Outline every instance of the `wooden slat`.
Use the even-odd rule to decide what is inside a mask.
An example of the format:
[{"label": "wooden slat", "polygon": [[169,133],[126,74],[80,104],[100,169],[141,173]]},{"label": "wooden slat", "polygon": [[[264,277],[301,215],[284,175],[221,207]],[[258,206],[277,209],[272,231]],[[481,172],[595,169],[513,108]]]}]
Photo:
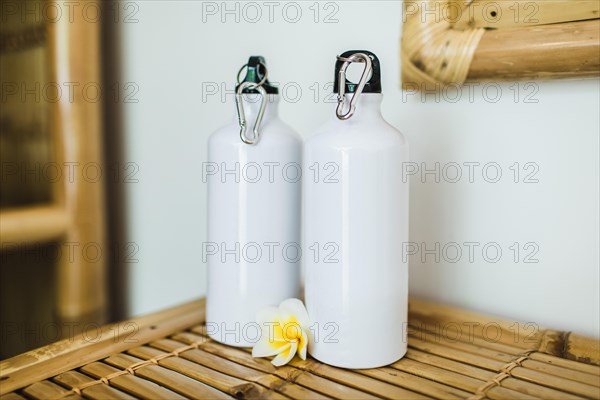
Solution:
[{"label": "wooden slat", "polygon": [[25,400],[25,398],[20,395],[16,393],[12,392],[13,393],[9,393],[0,396],[0,400]]},{"label": "wooden slat", "polygon": [[[110,385],[139,398],[148,399],[160,398],[169,399],[183,399],[185,398],[176,393],[155,383],[130,374],[126,374],[114,378],[110,380]],[[95,362],[86,365],[81,368],[82,372],[97,379],[107,376],[121,370],[100,362]]]},{"label": "wooden slat", "polygon": [[396,385],[433,398],[442,399],[464,399],[470,396],[469,392],[462,390],[443,384],[422,378],[418,376],[390,368],[380,368],[364,370],[358,370],[361,374]]},{"label": "wooden slat", "polygon": [[0,249],[4,251],[18,245],[31,244],[50,241],[58,238],[66,233],[69,222],[69,217],[65,209],[59,206],[49,205],[9,209],[4,209],[0,210]]},{"label": "wooden slat", "polygon": [[455,372],[484,381],[488,381],[494,377],[497,373],[463,363],[425,352],[410,348],[406,354],[406,358],[409,359],[426,364],[437,366],[444,369]]},{"label": "wooden slat", "polygon": [[409,337],[409,347],[414,348],[426,353],[437,355],[469,365],[472,365],[496,372],[500,370],[506,363],[501,361],[491,359],[475,354],[468,353],[458,349],[444,346],[438,343],[429,342],[413,337]]},{"label": "wooden slat", "polygon": [[[593,385],[600,386],[600,366],[586,364],[569,360],[551,355],[535,352],[530,356],[531,360],[525,361],[524,365],[536,370],[543,371],[550,374]],[[484,348],[502,354],[504,359],[522,354],[523,349],[507,344],[501,343],[474,335],[464,334],[455,339],[454,335],[446,334],[440,334],[440,326],[434,327],[435,330],[425,330],[428,328],[433,328],[425,323],[414,322],[410,331],[411,337],[427,340],[434,343],[459,342],[474,345],[478,348]],[[546,330],[541,338],[554,336],[553,331]],[[543,339],[539,339],[535,342],[543,342]],[[536,346],[543,347],[543,345],[536,344]],[[548,349],[539,348],[543,351]]]},{"label": "wooden slat", "polygon": [[[366,399],[373,397],[364,392],[326,381],[317,377],[303,376],[299,375],[295,369],[287,366],[276,368],[267,360],[253,358],[242,350],[233,348],[222,349],[218,344],[211,342],[206,342],[206,348],[203,344],[200,349],[185,352],[181,356],[189,360],[229,375],[261,384],[289,397],[296,398],[321,398],[325,397]],[[182,341],[174,345],[178,347],[183,343],[191,343],[199,337],[188,333],[181,333],[172,338]],[[158,346],[165,346],[165,350],[173,346],[173,342],[160,341],[152,344]],[[219,354],[219,350],[231,351],[227,358],[223,358],[223,353]]]},{"label": "wooden slat", "polygon": [[[411,349],[417,349],[424,353],[434,355],[456,361],[456,362],[476,367],[498,373],[507,363],[477,355],[463,350],[450,347],[437,343],[428,342],[413,338],[409,338],[409,345]],[[527,394],[544,398],[548,398],[568,400],[578,397],[572,394],[527,382],[514,379],[511,380],[507,379],[502,381],[502,385],[514,390]],[[485,376],[477,375],[469,375],[483,379]],[[392,364],[392,367],[396,368],[396,364]]]},{"label": "wooden slat", "polygon": [[473,393],[485,382],[472,377],[467,377],[452,371],[447,371],[440,368],[416,362],[406,358],[403,359],[393,364],[393,367],[402,371],[416,375],[470,392]]},{"label": "wooden slat", "polygon": [[[414,374],[421,377],[474,393],[487,382],[481,380],[431,365],[420,363],[410,359],[405,358],[393,364],[393,368],[409,373]],[[538,397],[533,396],[500,386],[496,386],[487,391],[486,396],[487,398],[500,400],[509,398],[520,399],[534,399]]]},{"label": "wooden slat", "polygon": [[311,358],[303,360],[297,358],[293,360],[288,364],[299,369],[332,381],[365,391],[382,398],[401,399],[427,399],[428,397],[389,383],[376,379],[371,379],[356,372],[351,370],[336,368],[319,362]]},{"label": "wooden slat", "polygon": [[[155,364],[144,366],[135,370],[135,375],[151,381],[161,385],[188,398],[197,399],[230,399],[231,397],[216,389],[199,381],[190,378],[163,367]],[[125,369],[143,360],[136,357],[124,354],[117,354],[104,360],[105,363],[121,369]]]},{"label": "wooden slat", "polygon": [[98,360],[116,352],[125,351],[133,345],[140,345],[166,336],[204,321],[204,300],[198,300],[180,306],[146,316],[132,319],[128,322],[107,325],[89,335],[81,334],[72,339],[67,339],[39,349],[34,350],[0,362],[0,378],[3,382],[0,386],[0,395],[23,387],[27,385]]},{"label": "wooden slat", "polygon": [[67,394],[69,391],[56,384],[49,381],[41,381],[33,384],[24,389],[23,392],[27,397],[35,399],[46,400],[66,399],[71,400],[82,399],[82,397],[78,395],[74,394]]},{"label": "wooden slat", "polygon": [[596,365],[592,365],[574,361],[569,359],[565,359],[555,356],[547,354],[539,353],[534,353],[529,357],[533,360],[537,360],[553,365],[561,366],[572,370],[594,375],[600,377],[600,367]]},{"label": "wooden slat", "polygon": [[425,336],[416,337],[412,335],[409,335],[409,345],[424,338],[429,343],[439,344],[446,348],[450,348],[458,350],[464,353],[479,357],[484,357],[490,360],[497,361],[502,366],[511,361],[516,357],[514,355],[503,353],[504,352],[495,351],[467,342],[456,341],[440,338],[436,339]]},{"label": "wooden slat", "polygon": [[[449,328],[445,328],[441,325],[433,326],[424,321],[418,321],[419,315],[414,315],[408,329],[408,334],[412,337],[427,340],[432,342],[439,343],[443,340],[468,343],[475,345],[479,347],[514,356],[522,354],[524,350],[528,350],[528,346],[516,346],[510,344],[511,339],[508,340],[509,343],[503,343],[497,340],[479,336],[480,332],[475,333],[468,330],[472,329],[466,326],[461,320],[449,323],[460,327],[460,331]],[[534,347],[538,345],[539,339],[537,339],[528,345]],[[500,338],[507,333],[502,332]]]},{"label": "wooden slat", "polygon": [[528,359],[523,362],[522,366],[528,369],[534,370],[541,373],[570,380],[588,385],[599,387],[600,385],[600,377],[596,375],[585,373],[586,372],[575,371],[571,369],[553,365],[535,360]]},{"label": "wooden slat", "polygon": [[[513,369],[512,375],[539,384],[582,396],[588,396],[597,392],[599,379],[597,375],[583,373],[558,366],[554,366],[533,360],[525,360],[520,367]],[[466,354],[472,354],[502,361],[508,363],[517,358],[513,355],[491,350],[477,345],[470,341],[468,342],[451,340],[444,337],[428,335],[419,335],[422,337],[437,341],[446,348],[452,348],[460,350]]]},{"label": "wooden slat", "polygon": [[[600,339],[596,337],[590,337],[578,335],[568,332],[563,332],[552,330],[545,330],[539,348],[539,352],[550,354],[565,359],[577,361],[586,364],[594,364],[600,368]],[[600,60],[600,46],[598,49],[598,57]],[[598,29],[600,32],[600,20],[598,20]]]},{"label": "wooden slat", "polygon": [[[238,348],[234,348],[219,344],[215,342],[209,341],[202,345],[201,349],[216,356],[232,361],[243,366],[262,371],[271,374],[288,382],[300,385],[313,391],[319,392],[327,396],[340,399],[346,398],[359,399],[370,399],[374,396],[362,390],[358,389],[314,375],[300,372],[295,368],[287,366],[276,368],[267,359],[254,358],[248,353]],[[198,339],[198,335],[187,332],[179,334],[173,336],[173,338],[184,343],[191,343]],[[192,351],[184,353],[188,358],[195,354],[194,362],[202,362],[206,357]]]},{"label": "wooden slat", "polygon": [[[261,368],[260,364],[248,366],[236,363],[235,360],[230,360],[223,358],[201,349],[182,352],[180,357],[232,377],[256,383],[270,389],[267,393],[265,397],[270,397],[279,398],[283,395],[293,398],[306,398],[325,399],[327,397],[320,393],[295,384],[272,374],[275,368]],[[184,336],[181,342],[169,339],[162,339],[149,344],[155,348],[170,352],[182,346],[182,344],[187,342]]]},{"label": "wooden slat", "polygon": [[[596,338],[567,334],[531,324],[508,320],[463,309],[449,305],[439,304],[412,297],[409,303],[409,321],[414,327],[424,326],[424,330],[430,327],[446,327],[453,325],[460,327],[468,337],[475,337],[484,339],[489,343],[498,343],[527,350],[532,349],[576,361],[580,360],[587,364],[600,365],[600,341]],[[598,20],[597,32],[600,38],[600,20]],[[600,50],[599,46],[596,50],[596,56]],[[600,67],[600,57],[596,57],[598,62]]]},{"label": "wooden slat", "polygon": [[[426,398],[419,394],[381,381],[367,379],[363,376],[352,371],[333,367],[317,362],[313,359],[301,360],[295,357],[288,365],[310,374],[298,374],[297,372],[289,371],[297,382],[301,382],[306,379],[308,383],[318,377],[326,379],[353,388],[368,392],[379,397],[397,399],[395,398],[417,399]],[[213,349],[222,347],[225,350],[230,350],[226,347],[215,342],[207,342],[202,345],[203,350],[212,347]],[[250,353],[246,351],[240,350],[238,357],[247,358],[247,363],[253,359]],[[203,327],[191,328],[195,332],[204,335],[207,330]]]},{"label": "wooden slat", "polygon": [[[416,350],[412,348],[407,352],[407,358],[413,360],[426,364],[442,368],[446,370],[455,372],[487,382],[490,381],[498,374],[487,370],[432,354]],[[572,395],[567,393],[511,377],[501,380],[501,386],[508,389],[527,395],[541,398],[564,399],[573,399]]]},{"label": "wooden slat", "polygon": [[[158,365],[184,375],[227,393],[233,397],[240,399],[256,399],[260,398],[271,397],[272,394],[262,386],[255,383],[229,376],[204,366],[187,360],[181,357],[170,357],[158,361]],[[127,353],[141,359],[146,360],[166,354],[166,352],[147,346],[133,348]],[[281,398],[285,398],[282,396],[275,396]]]},{"label": "wooden slat", "polygon": [[[115,388],[102,383],[85,388],[81,392],[85,398],[101,400],[108,399],[113,399],[132,400],[136,398]],[[53,381],[62,385],[70,389],[77,388],[84,384],[95,381],[95,379],[76,371],[67,371],[53,378]]]},{"label": "wooden slat", "polygon": [[544,374],[538,371],[532,370],[522,367],[517,367],[511,370],[511,375],[518,378],[534,383],[557,389],[572,394],[570,398],[574,398],[574,395],[590,398],[600,398],[600,388],[578,382],[573,381],[556,376]]},{"label": "wooden slat", "polygon": [[531,326],[515,321],[511,321],[489,315],[484,315],[471,311],[445,304],[438,304],[420,299],[411,298],[409,302],[409,334],[412,328],[424,331],[436,332],[441,337],[450,337],[453,331],[458,331],[469,338],[474,337],[483,338],[490,342],[505,344],[525,350],[538,346],[543,335],[543,328]]},{"label": "wooden slat", "polygon": [[[598,388],[575,380],[571,380],[561,376],[550,375],[519,366],[511,370],[511,375],[520,379],[562,391],[564,394],[561,398],[571,398],[575,395],[584,396],[588,397],[598,392]],[[504,366],[514,360],[516,357],[506,354],[485,349],[478,346],[463,342],[456,342],[445,339],[438,339],[442,343],[441,346],[446,349],[451,348],[458,350],[464,355],[476,355],[486,357],[493,360],[502,362],[502,365],[495,369],[496,372],[500,372]]]}]

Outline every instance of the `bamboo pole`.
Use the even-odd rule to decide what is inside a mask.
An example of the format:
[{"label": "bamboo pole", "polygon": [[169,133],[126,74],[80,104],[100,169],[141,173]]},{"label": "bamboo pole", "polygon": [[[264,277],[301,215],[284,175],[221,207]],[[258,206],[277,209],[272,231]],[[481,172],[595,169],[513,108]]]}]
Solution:
[{"label": "bamboo pole", "polygon": [[[196,380],[190,378],[158,365],[152,364],[140,368],[135,370],[135,375],[158,384],[171,390],[187,398],[194,399],[230,399],[230,396],[214,388]],[[105,359],[104,362],[117,368],[121,369],[125,369],[143,360],[125,354],[116,354]]]},{"label": "bamboo pole", "polygon": [[492,28],[497,29],[551,24],[596,19],[600,16],[600,2],[596,0],[539,0],[535,1],[529,0],[511,0],[507,1],[489,0],[477,0],[469,2],[462,2],[460,7],[452,7],[455,12],[453,25],[455,29],[482,28]]},{"label": "bamboo pole", "polygon": [[[469,366],[473,366],[479,369],[491,371],[498,374],[507,363],[468,352],[463,350],[448,346],[446,344],[426,342],[417,338],[409,338],[409,345],[411,349],[417,349],[424,353],[439,357],[445,358]],[[502,381],[502,386],[530,395],[542,398],[548,398],[568,400],[578,398],[582,398],[569,393],[554,389],[537,384],[512,378],[508,378]],[[485,376],[480,373],[468,376],[478,377],[483,380]],[[439,364],[432,364],[435,366],[444,366]],[[397,368],[396,363],[391,366]],[[412,357],[407,358],[412,359]]]},{"label": "bamboo pole", "polygon": [[418,350],[411,347],[407,353],[406,358],[425,364],[436,366],[447,370],[452,371],[484,381],[488,381],[494,377],[496,373],[488,370],[442,357],[437,355]]},{"label": "bamboo pole", "polygon": [[[110,380],[110,384],[115,387],[138,398],[147,399],[174,399],[177,400],[185,398],[176,393],[155,383],[130,374],[126,374],[114,378]],[[86,365],[81,368],[82,372],[90,376],[98,379],[121,370],[100,362],[95,362]]]},{"label": "bamboo pole", "polygon": [[112,324],[77,335],[42,348],[31,351],[9,359],[0,361],[0,395],[4,394],[33,383],[98,360],[111,354],[126,350],[134,344],[141,344],[164,337],[204,321],[204,300],[199,300],[146,316],[135,318],[125,322]]},{"label": "bamboo pole", "polygon": [[[265,398],[267,391],[261,386],[257,384],[223,374],[199,364],[187,360],[181,357],[171,357],[159,360],[158,365],[181,374],[189,377],[228,394],[233,397],[248,399]],[[130,349],[127,353],[142,360],[147,360],[161,355],[168,354],[155,348],[145,346]]]},{"label": "bamboo pole", "polygon": [[[430,365],[435,366],[451,371],[457,372],[467,376],[473,377],[485,382],[493,381],[497,374],[482,368],[471,365],[465,362],[455,361],[433,354],[410,348],[406,358]],[[501,381],[501,386],[524,394],[540,398],[567,399],[573,399],[572,395],[561,391],[549,388],[515,378],[511,376]]]},{"label": "bamboo pole", "polygon": [[[572,379],[580,373],[567,370],[562,371],[557,367],[553,368],[554,374],[550,374],[540,371],[540,368],[535,369],[527,368],[528,363],[527,359],[522,362],[517,367],[510,370],[510,375],[519,379],[555,389],[563,392],[562,398],[566,399],[575,397],[574,395],[586,397],[592,396],[600,391],[597,377],[579,377]],[[496,363],[495,371],[500,372],[504,370],[506,366],[518,358],[501,353],[484,352],[477,346],[462,342],[453,342],[443,339],[440,342],[440,346],[445,349],[452,348],[460,351],[461,355],[461,361],[471,362],[469,355],[471,354],[485,357],[501,363],[501,365]],[[410,342],[411,346],[415,344],[411,337]],[[415,345],[419,346],[418,341]],[[587,382],[581,382],[582,379]]]},{"label": "bamboo pole", "polygon": [[[354,371],[336,368],[318,362],[312,359],[301,360],[295,357],[288,365],[304,373],[299,373],[296,371],[287,371],[293,378],[296,383],[304,381],[310,386],[318,378],[329,379],[329,387],[334,382],[353,388],[368,392],[380,397],[394,399],[398,398],[409,399],[423,399],[427,398],[422,395],[398,386],[393,385],[383,382],[370,380]],[[255,360],[248,351],[238,350],[238,360],[245,362],[255,362]],[[228,351],[227,347],[213,342],[207,342],[202,345],[203,349],[211,348],[214,350],[223,347]],[[202,335],[207,334],[204,325],[190,329],[195,333]],[[228,353],[227,357],[229,360],[232,355]],[[256,361],[264,362],[268,362],[263,359]]]},{"label": "bamboo pole", "polygon": [[[262,367],[254,368],[217,356],[200,348],[195,350],[191,350],[181,353],[180,357],[230,377],[255,383],[269,390],[262,393],[265,398],[281,398],[285,395],[294,398],[328,398],[320,393],[286,381],[270,373],[271,370],[258,369]],[[193,343],[178,335],[175,336],[181,340],[163,339],[150,343],[151,346],[157,349],[170,352],[175,350],[180,347],[185,343]]]},{"label": "bamboo pole", "polygon": [[66,233],[70,218],[63,207],[51,206],[41,206],[10,209],[2,209],[0,212],[0,244],[3,251],[9,250],[13,246],[25,244],[34,244],[40,242],[47,242],[58,238]]},{"label": "bamboo pole", "polygon": [[[54,141],[55,160],[58,164],[71,166],[74,170],[69,170],[69,178],[63,175],[63,179],[54,184],[54,202],[63,207],[70,216],[64,241],[77,247],[77,251],[62,255],[57,268],[57,316],[61,323],[105,323],[107,306],[106,279],[107,254],[105,220],[103,164],[101,104],[97,90],[101,90],[100,55],[100,27],[97,22],[86,19],[85,13],[72,13],[71,18],[60,18],[55,22],[46,24],[49,53],[50,79],[61,84],[68,82],[75,84],[78,89],[73,91],[72,96],[61,96],[58,101],[52,104],[52,134]],[[88,5],[95,4],[95,9],[100,9],[102,5],[99,0],[91,0]]]},{"label": "bamboo pole", "polygon": [[509,80],[599,77],[600,75],[600,19],[595,20],[510,29],[489,30],[485,32],[473,57],[467,78],[468,81],[494,80]]},{"label": "bamboo pole", "polygon": [[534,353],[529,357],[533,360],[538,360],[548,364],[559,366],[584,373],[593,375],[598,377],[598,381],[600,384],[600,368],[596,365],[592,365],[581,362],[573,361],[569,359],[561,358],[553,355],[541,353]]},{"label": "bamboo pole", "polygon": [[[215,342],[209,341],[200,346],[200,350],[249,368],[256,369],[273,375],[285,381],[291,382],[312,391],[317,392],[329,397],[340,399],[346,398],[361,399],[372,399],[373,395],[363,390],[340,383],[332,381],[322,377],[308,373],[304,373],[293,367],[288,365],[282,367],[276,368],[267,359],[254,358],[247,352],[238,348],[229,347]],[[179,340],[183,343],[192,343],[198,340],[201,336],[187,332],[175,335],[172,339]],[[185,356],[193,352],[193,351],[182,354]],[[213,358],[213,365],[217,364]],[[195,361],[201,362],[197,358]]]},{"label": "bamboo pole", "polygon": [[[82,395],[86,398],[97,400],[113,399],[120,400],[134,400],[135,398],[122,391],[107,385],[94,385],[81,390]],[[53,378],[53,381],[61,385],[71,389],[93,381],[93,378],[76,371],[67,371]]]},{"label": "bamboo pole", "polygon": [[571,394],[571,398],[576,397],[572,395],[590,398],[597,398],[600,394],[600,388],[579,382],[574,381],[560,377],[546,374],[538,371],[528,369],[524,367],[518,367],[511,370],[511,375],[517,378],[537,384],[557,389]]},{"label": "bamboo pole", "polygon": [[[587,337],[550,330],[536,324],[508,320],[475,312],[444,304],[439,304],[416,298],[411,298],[409,305],[409,320],[411,325],[417,329],[422,325],[426,331],[432,327],[437,333],[436,337],[444,336],[444,331],[451,332],[451,328],[457,327],[462,335],[469,338],[478,338],[488,342],[506,345],[526,350],[533,349],[553,355],[575,361],[582,361],[583,365],[590,364],[600,365],[600,341],[596,338]],[[501,361],[508,360],[512,354],[502,353]],[[491,351],[480,345],[483,354]]]},{"label": "bamboo pole", "polygon": [[60,386],[56,384],[49,381],[41,381],[33,384],[24,389],[23,393],[30,398],[44,400],[50,399],[54,399],[83,400],[81,396],[74,394],[68,395],[68,391]]},{"label": "bamboo pole", "polygon": [[20,395],[16,393],[12,392],[5,395],[1,396],[0,397],[1,400],[25,400],[25,398]]},{"label": "bamboo pole", "polygon": [[[535,343],[540,343],[540,349],[536,352],[531,354],[528,360],[524,361],[523,365],[554,375],[563,377],[589,384],[600,385],[600,367],[578,362],[548,354],[543,354],[544,351],[552,351],[546,347],[556,347],[557,343],[551,346],[549,337],[554,338],[563,336],[555,331],[544,330],[542,336],[537,338]],[[410,336],[416,339],[426,339],[435,343],[443,344],[459,342],[491,350],[501,355],[504,360],[520,355],[524,350],[507,344],[497,342],[474,335],[459,335],[456,340],[453,335],[443,331],[440,325],[434,326],[427,322],[412,319]],[[593,338],[584,338],[574,335],[571,340],[579,342],[594,342]],[[465,321],[455,322],[454,324],[464,325]]]},{"label": "bamboo pole", "polygon": [[366,376],[399,386],[413,391],[429,397],[445,399],[464,399],[469,397],[470,393],[466,391],[438,382],[425,379],[418,376],[395,369],[385,367],[375,369],[359,370],[360,373]]}]

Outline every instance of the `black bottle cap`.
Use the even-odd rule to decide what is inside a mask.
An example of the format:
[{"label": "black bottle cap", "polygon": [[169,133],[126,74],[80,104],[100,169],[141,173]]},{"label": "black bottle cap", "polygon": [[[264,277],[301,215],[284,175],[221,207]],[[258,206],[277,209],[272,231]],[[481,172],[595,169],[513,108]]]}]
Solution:
[{"label": "black bottle cap", "polygon": [[[362,93],[381,93],[381,77],[380,64],[379,60],[375,54],[366,50],[350,50],[341,54],[339,57],[343,58],[347,58],[356,53],[363,53],[370,57],[372,62],[372,72],[371,76],[365,85]],[[333,93],[338,93],[338,88],[339,84],[338,77],[338,73],[344,62],[343,60],[337,59],[335,66],[335,73]],[[354,83],[346,79],[345,82],[345,93],[354,93],[358,86],[358,82]]]},{"label": "black bottle cap", "polygon": [[[264,88],[267,94],[278,94],[278,87],[272,86],[266,77],[268,77],[268,75],[265,58],[261,56],[249,56],[248,62],[245,66],[246,70],[246,77],[236,85],[236,92],[240,83],[246,82],[250,82],[258,84],[262,82],[261,86]],[[258,90],[246,88],[241,93],[259,93]]]}]

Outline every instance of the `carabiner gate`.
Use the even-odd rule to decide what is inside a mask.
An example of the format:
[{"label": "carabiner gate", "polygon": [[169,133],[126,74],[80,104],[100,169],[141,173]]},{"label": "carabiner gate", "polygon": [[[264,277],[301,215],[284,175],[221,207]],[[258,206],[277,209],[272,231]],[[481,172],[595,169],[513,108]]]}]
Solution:
[{"label": "carabiner gate", "polygon": [[[268,100],[266,91],[263,87],[252,82],[242,82],[238,87],[235,99],[237,108],[238,118],[240,129],[240,137],[243,142],[247,144],[256,144],[260,138],[259,133],[259,128],[265,112],[267,101]],[[261,96],[261,103],[256,120],[253,127],[253,137],[249,138],[246,134],[247,127],[247,123],[244,110],[242,93],[244,89],[258,90]]]},{"label": "carabiner gate", "polygon": [[[338,60],[344,61],[338,72],[338,104],[336,110],[336,117],[341,120],[346,120],[353,116],[358,98],[361,94],[372,70],[372,60],[367,54],[361,53],[355,53],[348,57],[338,57]],[[343,111],[345,100],[345,87],[346,81],[345,72],[351,62],[358,62],[365,63],[365,67],[362,74],[359,82],[349,104],[349,110],[343,115]]]}]

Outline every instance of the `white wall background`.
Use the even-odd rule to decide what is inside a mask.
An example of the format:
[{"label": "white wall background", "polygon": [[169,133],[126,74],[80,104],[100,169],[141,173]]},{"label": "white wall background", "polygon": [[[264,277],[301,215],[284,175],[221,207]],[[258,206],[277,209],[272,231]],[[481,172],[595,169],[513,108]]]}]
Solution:
[{"label": "white wall background", "polygon": [[[252,53],[266,56],[272,79],[287,89],[280,110],[282,117],[306,137],[330,116],[331,106],[324,104],[325,85],[333,80],[334,56],[348,49],[370,49],[378,55],[383,67],[384,117],[403,132],[411,144],[411,160],[432,170],[438,162],[442,173],[438,184],[433,174],[411,179],[410,237],[421,249],[411,260],[410,289],[413,294],[503,316],[590,335],[600,335],[599,254],[599,80],[581,80],[493,85],[484,94],[480,86],[459,93],[449,90],[439,101],[434,95],[404,94],[399,90],[399,49],[401,2],[391,1],[340,1],[330,4],[309,2],[277,3],[271,17],[265,3],[227,3],[227,8],[239,13],[224,14],[222,2],[166,1],[142,1],[135,15],[137,23],[122,23],[122,81],[138,83],[137,103],[124,104],[125,160],[139,164],[138,183],[127,185],[128,240],[139,244],[138,263],[128,264],[130,281],[129,314],[146,313],[204,295],[206,269],[201,260],[201,243],[206,240],[206,187],[201,178],[201,164],[206,158],[206,143],[210,133],[233,117],[233,97],[222,89],[232,90],[237,70]],[[493,168],[482,174],[483,164],[497,162],[503,175],[497,183],[489,183],[496,173]],[[533,167],[525,168],[525,163],[535,163],[537,184],[523,181]],[[496,257],[493,246],[481,253],[487,243],[502,249],[502,257],[495,263],[485,260]],[[439,242],[439,261],[422,251],[424,245],[431,250]],[[456,183],[451,183],[456,171],[450,163],[459,163],[464,176]],[[465,162],[479,162],[471,183]],[[525,256],[534,250],[537,263],[523,263]],[[476,242],[472,261],[465,242]],[[325,17],[332,11],[337,22],[324,24]],[[296,18],[297,5],[303,14],[297,23],[287,22]],[[515,184],[514,165],[518,161],[520,174]],[[464,254],[454,263],[457,245]],[[521,249],[515,263],[515,241]],[[208,94],[216,86],[220,87],[218,94]],[[252,24],[259,9],[261,20]],[[315,23],[315,7],[321,11]]]}]

